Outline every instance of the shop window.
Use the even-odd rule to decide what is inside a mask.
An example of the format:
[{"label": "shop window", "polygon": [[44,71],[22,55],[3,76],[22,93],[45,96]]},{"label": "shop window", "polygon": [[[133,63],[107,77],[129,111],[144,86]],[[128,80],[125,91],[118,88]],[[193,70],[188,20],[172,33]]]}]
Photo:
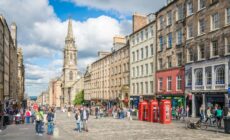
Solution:
[{"label": "shop window", "polygon": [[225,84],[225,72],[224,67],[218,67],[216,70],[216,84]]},{"label": "shop window", "polygon": [[202,70],[197,70],[195,77],[196,77],[196,81],[195,84],[198,85],[203,85],[203,75]]},{"label": "shop window", "polygon": [[211,70],[210,70],[206,72],[206,83],[207,85],[211,85],[212,83],[212,74]]}]

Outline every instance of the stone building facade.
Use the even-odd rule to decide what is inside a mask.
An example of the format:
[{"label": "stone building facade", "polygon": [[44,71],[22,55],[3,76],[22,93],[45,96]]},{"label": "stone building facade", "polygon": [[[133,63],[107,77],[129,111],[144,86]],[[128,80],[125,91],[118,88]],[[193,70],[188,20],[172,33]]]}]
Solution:
[{"label": "stone building facade", "polygon": [[18,63],[18,99],[21,103],[23,101],[25,92],[25,69],[23,61],[23,53],[21,48],[19,48],[17,53]]},{"label": "stone building facade", "polygon": [[176,0],[172,1],[169,1],[167,5],[159,10],[157,13],[157,38],[156,36],[157,42],[157,71],[155,76],[157,81],[156,86],[157,97],[162,98],[171,99],[173,107],[182,106],[185,102],[184,94],[185,90],[184,85],[185,78],[184,77],[184,66],[185,62],[184,62],[185,36],[185,31],[186,33],[185,26],[185,0]]},{"label": "stone building facade", "polygon": [[62,82],[61,78],[57,77],[59,78],[52,79],[49,83],[48,94],[49,92],[49,104],[50,106],[54,106],[60,108],[61,106],[61,100],[62,90],[61,86]]},{"label": "stone building facade", "polygon": [[91,65],[87,66],[86,71],[84,75],[84,100],[88,102],[91,100],[91,91],[92,93],[91,86],[91,66],[89,66]]},{"label": "stone building facade", "polygon": [[[130,36],[130,69],[130,95],[131,105],[137,107],[139,100],[140,97],[146,99],[152,99],[155,94],[155,79],[153,78],[155,75],[155,71],[156,65],[155,61],[156,55],[156,28],[155,15],[151,14],[147,16],[142,16],[143,17],[141,18],[136,18],[136,16],[141,16],[136,14],[133,17],[133,24],[135,28],[133,28],[133,32]],[[137,23],[141,21],[139,20],[145,20],[140,23],[147,23],[145,24],[139,24]],[[138,24],[141,27],[137,27]]]},{"label": "stone building facade", "polygon": [[113,52],[110,55],[110,70],[109,68],[110,74],[110,82],[109,86],[110,92],[110,96],[109,100],[111,101],[110,104],[113,104],[113,102],[119,103],[122,106],[128,106],[129,100],[129,55],[129,42],[126,41],[126,38],[120,36],[116,36],[115,38],[114,36],[113,49],[112,47]]},{"label": "stone building facade", "polygon": [[230,2],[227,0],[191,0],[184,3],[187,7],[186,12],[186,58],[185,74],[186,80],[186,92],[188,96],[188,103],[192,109],[192,116],[199,116],[199,107],[203,104],[205,108],[212,107],[216,104],[222,107],[226,106],[227,108],[229,105],[229,101],[227,93],[229,86],[229,79],[230,45]]},{"label": "stone building facade", "polygon": [[111,95],[110,94],[110,88],[109,90],[110,84],[110,61],[111,57],[109,52],[99,52],[98,55],[99,55],[99,59],[91,64],[91,100],[94,101],[107,101],[109,100]]},{"label": "stone building facade", "polygon": [[15,23],[14,23],[10,26],[9,27],[7,23],[3,16],[0,16],[0,58],[1,56],[0,63],[0,98],[2,103],[5,101],[13,100],[19,103],[18,96],[18,80],[19,82],[18,75],[18,65],[17,46],[17,27]]},{"label": "stone building facade", "polygon": [[10,81],[9,85],[10,83],[9,91],[11,96],[10,97],[11,99],[15,99],[18,100],[18,79],[19,81],[18,76],[18,62],[17,49],[18,51],[17,46],[17,27],[15,23],[14,22],[11,26],[11,33],[10,31],[12,40],[10,43],[10,55],[9,60],[10,64],[9,68],[10,72],[9,78],[10,76]]}]

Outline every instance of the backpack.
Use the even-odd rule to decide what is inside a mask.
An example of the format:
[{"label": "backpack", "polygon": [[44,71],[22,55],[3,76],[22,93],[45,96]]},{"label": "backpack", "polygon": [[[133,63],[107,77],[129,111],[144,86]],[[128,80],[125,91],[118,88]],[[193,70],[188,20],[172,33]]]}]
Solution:
[{"label": "backpack", "polygon": [[39,111],[37,114],[36,112],[36,121],[41,121],[42,119],[42,117]]},{"label": "backpack", "polygon": [[218,117],[222,117],[222,110],[218,110],[220,109],[216,110],[216,116]]},{"label": "backpack", "polygon": [[54,115],[52,113],[48,113],[47,118],[48,122],[49,122],[53,121]]},{"label": "backpack", "polygon": [[76,113],[75,118],[77,121],[79,116],[79,115]]},{"label": "backpack", "polygon": [[28,110],[26,113],[27,118],[28,117],[30,116],[30,112]]}]

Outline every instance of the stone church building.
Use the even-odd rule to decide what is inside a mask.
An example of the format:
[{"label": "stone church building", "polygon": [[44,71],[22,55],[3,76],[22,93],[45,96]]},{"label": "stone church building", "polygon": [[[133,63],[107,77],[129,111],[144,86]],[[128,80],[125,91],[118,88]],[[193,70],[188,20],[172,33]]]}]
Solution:
[{"label": "stone church building", "polygon": [[69,18],[67,35],[65,39],[65,46],[63,52],[64,59],[63,62],[62,77],[61,75],[62,85],[61,83],[62,94],[60,98],[62,107],[65,106],[73,105],[73,101],[76,94],[80,91],[84,89],[84,81],[83,76],[81,76],[77,68],[77,54],[78,52],[77,47],[75,44],[75,39],[73,33],[72,20],[70,19]]}]

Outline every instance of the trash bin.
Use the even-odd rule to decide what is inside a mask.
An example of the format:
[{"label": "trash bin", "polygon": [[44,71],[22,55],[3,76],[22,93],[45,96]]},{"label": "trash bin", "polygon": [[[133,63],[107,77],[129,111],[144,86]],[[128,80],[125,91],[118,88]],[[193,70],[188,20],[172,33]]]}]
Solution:
[{"label": "trash bin", "polygon": [[224,119],[224,125],[225,133],[226,133],[230,134],[230,117],[224,117],[223,121]]}]

